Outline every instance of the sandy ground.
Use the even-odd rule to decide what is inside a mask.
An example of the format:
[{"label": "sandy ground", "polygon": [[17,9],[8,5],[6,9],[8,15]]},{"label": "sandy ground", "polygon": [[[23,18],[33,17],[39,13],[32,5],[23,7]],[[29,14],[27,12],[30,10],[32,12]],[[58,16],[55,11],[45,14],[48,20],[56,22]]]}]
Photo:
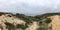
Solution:
[{"label": "sandy ground", "polygon": [[1,30],[1,27],[0,29]]},{"label": "sandy ground", "polygon": [[51,16],[52,21],[51,25],[52,23],[52,30],[60,30],[60,16],[56,15],[55,16]]}]

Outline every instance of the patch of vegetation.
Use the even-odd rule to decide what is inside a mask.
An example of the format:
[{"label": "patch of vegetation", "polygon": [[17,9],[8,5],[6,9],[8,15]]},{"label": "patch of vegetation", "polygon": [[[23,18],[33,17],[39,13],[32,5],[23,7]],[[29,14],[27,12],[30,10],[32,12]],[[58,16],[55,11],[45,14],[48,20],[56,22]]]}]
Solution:
[{"label": "patch of vegetation", "polygon": [[51,22],[52,20],[49,18],[48,17],[45,21],[46,24],[47,22],[47,24]]}]

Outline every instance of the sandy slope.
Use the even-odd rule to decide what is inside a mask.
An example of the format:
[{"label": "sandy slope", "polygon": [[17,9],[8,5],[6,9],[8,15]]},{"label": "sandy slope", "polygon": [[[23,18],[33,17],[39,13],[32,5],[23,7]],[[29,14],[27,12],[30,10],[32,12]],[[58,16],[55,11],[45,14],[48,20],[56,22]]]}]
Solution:
[{"label": "sandy slope", "polygon": [[58,15],[53,15],[55,16],[51,16],[52,22],[51,21],[52,26],[52,30],[60,30],[60,16]]}]

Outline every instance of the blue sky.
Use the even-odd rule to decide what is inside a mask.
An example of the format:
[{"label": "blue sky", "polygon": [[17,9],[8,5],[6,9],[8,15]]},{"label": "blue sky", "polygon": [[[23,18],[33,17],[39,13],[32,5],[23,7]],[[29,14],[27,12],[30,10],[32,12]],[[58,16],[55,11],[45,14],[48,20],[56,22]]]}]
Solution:
[{"label": "blue sky", "polygon": [[60,0],[0,0],[0,11],[3,12],[9,12],[16,13],[20,13],[28,15],[37,15],[46,13],[50,13],[54,12],[57,13],[55,12],[60,12]]}]

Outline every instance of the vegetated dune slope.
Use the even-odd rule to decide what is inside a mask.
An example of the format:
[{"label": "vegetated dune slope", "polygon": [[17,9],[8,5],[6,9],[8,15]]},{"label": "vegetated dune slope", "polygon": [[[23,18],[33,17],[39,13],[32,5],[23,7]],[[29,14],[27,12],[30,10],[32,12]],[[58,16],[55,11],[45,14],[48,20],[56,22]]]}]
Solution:
[{"label": "vegetated dune slope", "polygon": [[52,13],[48,14],[50,13],[47,14],[39,15],[32,17],[34,16],[27,16],[23,14],[18,14],[18,13],[14,15],[15,14],[7,13],[2,13],[1,11],[0,16],[0,30],[58,30],[59,29],[60,30],[59,27],[60,23],[59,20],[60,22],[59,17],[60,19],[59,13],[57,13],[59,14],[55,13],[50,14]]}]

